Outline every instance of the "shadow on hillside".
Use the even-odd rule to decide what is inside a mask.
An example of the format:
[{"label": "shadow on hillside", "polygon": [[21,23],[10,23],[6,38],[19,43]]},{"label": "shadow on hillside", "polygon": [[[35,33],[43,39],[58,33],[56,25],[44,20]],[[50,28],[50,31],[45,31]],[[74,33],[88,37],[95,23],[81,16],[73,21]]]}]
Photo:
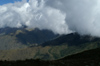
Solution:
[{"label": "shadow on hillside", "polygon": [[100,41],[100,38],[93,37],[89,36],[80,36],[79,34],[75,33],[70,33],[72,34],[64,35],[63,35],[58,38],[54,40],[49,41],[42,44],[40,45],[43,46],[48,46],[46,45],[54,46],[58,45],[67,44],[70,46],[77,45],[75,46],[82,44],[90,42]]},{"label": "shadow on hillside", "polygon": [[20,33],[17,35],[16,36],[18,41],[22,43],[27,45],[28,44],[40,44],[50,40],[58,36],[59,35],[55,35],[52,31],[47,30],[43,30],[35,29],[31,31],[27,31],[26,29],[25,33]]}]

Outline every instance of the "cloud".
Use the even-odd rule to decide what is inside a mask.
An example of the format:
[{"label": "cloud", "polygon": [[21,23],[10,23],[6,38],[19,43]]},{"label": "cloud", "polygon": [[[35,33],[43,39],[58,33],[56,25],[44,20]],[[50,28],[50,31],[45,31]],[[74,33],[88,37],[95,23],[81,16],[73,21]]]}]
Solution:
[{"label": "cloud", "polygon": [[100,29],[100,23],[99,25],[100,21],[100,0],[62,0],[64,1],[60,0],[54,0],[54,2],[53,2],[50,0],[48,0],[46,4],[48,6],[50,6],[66,13],[66,20],[65,20],[69,28],[69,30],[70,30],[80,33],[82,35],[86,35],[99,36],[100,38],[100,31],[99,27]]},{"label": "cloud", "polygon": [[29,0],[28,2],[24,0],[21,2],[17,2],[10,4],[8,4],[0,6],[0,19],[1,17],[0,21],[0,25],[1,29],[3,27],[8,27],[6,26],[11,27],[22,27],[22,25],[25,25],[29,27],[29,28],[33,28],[46,29],[51,30],[55,33],[64,34],[72,32],[68,29],[68,26],[65,21],[66,15],[66,14],[61,12],[60,10],[53,8],[49,6],[45,6],[45,1],[43,0]]},{"label": "cloud", "polygon": [[30,0],[28,1],[24,0],[20,2],[11,3],[3,5],[0,6],[0,28],[7,27],[16,27],[18,28],[23,26],[24,25],[28,26],[30,28],[38,28],[42,30],[42,29],[46,29],[51,30],[55,33],[62,34],[67,34],[73,32],[77,32],[82,35],[86,35],[99,36],[100,38],[100,23],[99,25],[100,17],[100,0]]}]

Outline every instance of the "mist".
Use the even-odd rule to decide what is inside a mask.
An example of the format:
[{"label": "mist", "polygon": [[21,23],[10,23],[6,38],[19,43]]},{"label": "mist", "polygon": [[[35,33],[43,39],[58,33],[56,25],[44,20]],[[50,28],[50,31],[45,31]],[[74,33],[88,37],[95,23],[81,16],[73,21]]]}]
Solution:
[{"label": "mist", "polygon": [[100,17],[100,0],[30,0],[28,1],[24,0],[22,1],[0,5],[0,28],[9,27],[14,27],[19,28],[23,26],[24,25],[28,27],[29,28],[37,28],[42,29],[40,30],[47,29],[52,31],[56,34],[68,34],[74,32],[76,32],[82,35],[88,35],[100,37],[100,23],[99,25]]}]

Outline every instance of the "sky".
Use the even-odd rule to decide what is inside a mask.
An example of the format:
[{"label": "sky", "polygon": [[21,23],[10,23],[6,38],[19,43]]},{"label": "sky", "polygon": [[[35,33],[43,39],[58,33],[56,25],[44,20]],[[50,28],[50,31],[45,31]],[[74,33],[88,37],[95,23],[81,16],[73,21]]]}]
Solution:
[{"label": "sky", "polygon": [[14,3],[16,1],[22,1],[20,0],[0,0],[0,5],[6,4],[9,3]]},{"label": "sky", "polygon": [[15,0],[0,0],[0,28],[9,27],[14,27],[19,28],[23,26],[24,25],[28,27],[29,28],[39,28],[41,30],[45,29],[53,31],[56,34],[67,34],[75,32],[79,33],[81,35],[88,35],[100,37],[100,0],[30,0],[28,1],[24,0],[22,1],[16,0],[18,2],[14,2]]}]

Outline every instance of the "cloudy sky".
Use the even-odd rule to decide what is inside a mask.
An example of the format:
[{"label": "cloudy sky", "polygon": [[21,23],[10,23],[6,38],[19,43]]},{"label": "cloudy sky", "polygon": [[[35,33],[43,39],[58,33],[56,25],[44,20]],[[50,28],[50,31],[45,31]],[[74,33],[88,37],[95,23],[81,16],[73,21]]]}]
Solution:
[{"label": "cloudy sky", "polygon": [[68,34],[73,32],[77,32],[82,35],[89,35],[96,36],[100,37],[100,6],[100,0],[22,0],[24,1],[16,0],[0,0],[0,28],[9,27],[15,27],[19,28],[23,26],[24,25],[28,26],[28,28],[38,28],[42,30],[42,29],[46,29],[51,30],[55,33],[62,34]]}]

